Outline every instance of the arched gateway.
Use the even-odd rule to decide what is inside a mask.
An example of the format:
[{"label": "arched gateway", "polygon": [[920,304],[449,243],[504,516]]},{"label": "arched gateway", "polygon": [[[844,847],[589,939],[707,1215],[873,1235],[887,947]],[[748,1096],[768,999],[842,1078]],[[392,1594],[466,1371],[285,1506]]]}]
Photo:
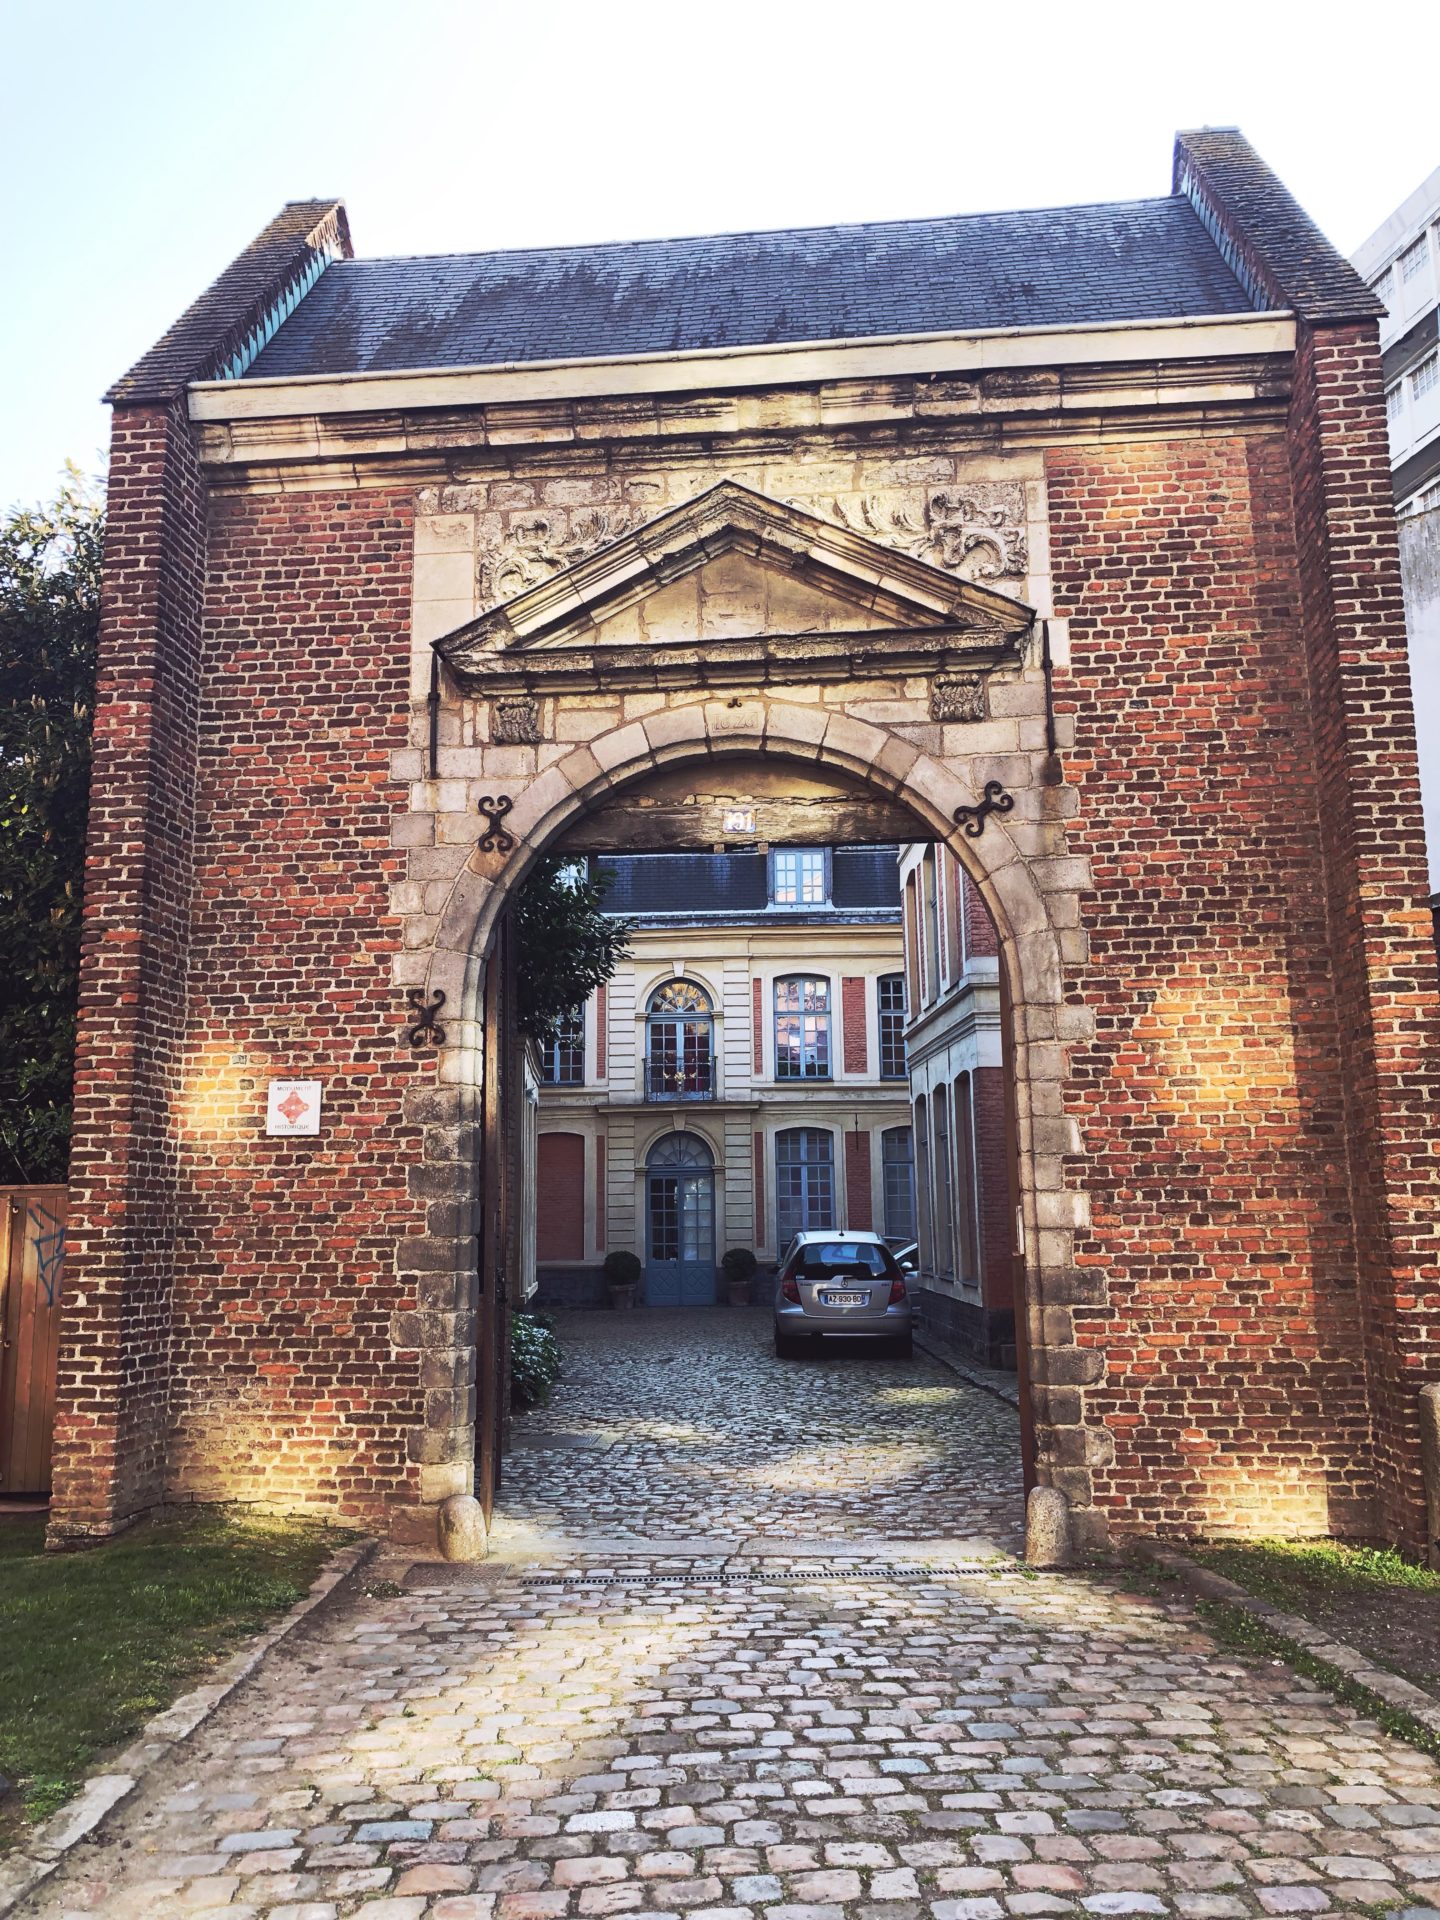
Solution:
[{"label": "arched gateway", "polygon": [[[1083,1540],[1118,1526],[1424,1535],[1417,1407],[1440,1325],[1435,1226],[1436,1005],[1373,300],[1236,134],[1182,136],[1172,195],[1046,217],[1073,272],[1027,256],[1037,226],[928,222],[886,229],[885,334],[863,332],[875,263],[856,231],[655,247],[637,301],[630,250],[590,249],[585,270],[514,288],[532,256],[449,263],[475,297],[441,300],[426,262],[352,262],[341,209],[292,206],[118,388],[71,1206],[74,1252],[57,1427],[55,1539],[89,1538],[168,1497],[257,1499],[429,1538],[443,1498],[493,1485],[502,1424],[500,1345],[516,1153],[505,1110],[511,1019],[506,904],[541,853],[943,839],[971,876],[998,928],[1031,1471],[1068,1495]],[[1030,293],[1002,315],[956,262],[997,245]],[[319,1132],[266,1128],[282,1080],[306,1081]],[[728,292],[697,336],[685,332],[707,275]],[[764,276],[793,255],[804,319]]]}]

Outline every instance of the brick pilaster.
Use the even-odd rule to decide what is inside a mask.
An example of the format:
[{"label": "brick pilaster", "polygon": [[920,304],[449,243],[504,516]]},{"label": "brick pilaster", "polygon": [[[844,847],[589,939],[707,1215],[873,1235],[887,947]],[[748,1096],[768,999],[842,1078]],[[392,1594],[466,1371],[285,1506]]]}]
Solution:
[{"label": "brick pilaster", "polygon": [[198,659],[204,563],[204,491],[183,403],[117,408],[113,427],[88,850],[70,1186],[68,1273],[72,1307],[64,1322],[60,1360],[51,1533],[57,1542],[105,1534],[159,1498],[169,1397],[176,1171],[174,1117],[186,1010],[188,917],[192,874]]}]

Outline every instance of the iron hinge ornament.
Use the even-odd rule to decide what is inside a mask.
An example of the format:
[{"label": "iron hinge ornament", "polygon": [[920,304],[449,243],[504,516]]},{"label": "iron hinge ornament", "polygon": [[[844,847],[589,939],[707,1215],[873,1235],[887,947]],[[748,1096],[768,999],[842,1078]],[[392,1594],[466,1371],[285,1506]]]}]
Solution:
[{"label": "iron hinge ornament", "polygon": [[978,837],[983,833],[986,820],[992,813],[1005,814],[1014,808],[1014,799],[997,779],[986,782],[981,801],[976,804],[957,807],[954,813],[955,824],[961,825],[967,837]]},{"label": "iron hinge ornament", "polygon": [[479,851],[507,853],[516,845],[514,837],[501,823],[514,806],[511,797],[505,795],[495,796],[486,795],[477,800],[477,808],[485,821],[486,831],[479,840]]},{"label": "iron hinge ornament", "polygon": [[438,1015],[446,1000],[445,991],[437,989],[430,1001],[425,1000],[422,989],[416,987],[409,990],[407,997],[416,1018],[408,1031],[411,1047],[420,1048],[429,1043],[438,1047],[444,1045],[446,1037],[445,1030],[438,1022]]}]

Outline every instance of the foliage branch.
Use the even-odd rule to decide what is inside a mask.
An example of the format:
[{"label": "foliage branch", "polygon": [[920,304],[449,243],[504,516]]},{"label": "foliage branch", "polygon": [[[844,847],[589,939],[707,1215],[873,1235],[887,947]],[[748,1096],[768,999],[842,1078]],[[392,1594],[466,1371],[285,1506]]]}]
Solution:
[{"label": "foliage branch", "polygon": [[595,988],[609,980],[627,951],[635,922],[602,911],[610,876],[589,874],[581,863],[554,857],[542,859],[520,889],[513,912],[517,963],[517,1022],[523,1034],[541,1044],[554,1040],[566,1017],[583,1006]]},{"label": "foliage branch", "polygon": [[98,492],[71,466],[51,505],[11,511],[0,523],[0,975],[0,1182],[63,1182],[67,1173],[103,534],[103,502]]}]

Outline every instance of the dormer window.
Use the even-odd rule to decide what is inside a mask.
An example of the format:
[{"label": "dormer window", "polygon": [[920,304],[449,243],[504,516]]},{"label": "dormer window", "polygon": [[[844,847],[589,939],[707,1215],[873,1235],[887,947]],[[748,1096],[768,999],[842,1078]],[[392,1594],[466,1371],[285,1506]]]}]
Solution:
[{"label": "dormer window", "polygon": [[791,849],[777,850],[772,856],[772,905],[779,907],[802,908],[827,906],[829,900],[828,852],[824,849]]}]

